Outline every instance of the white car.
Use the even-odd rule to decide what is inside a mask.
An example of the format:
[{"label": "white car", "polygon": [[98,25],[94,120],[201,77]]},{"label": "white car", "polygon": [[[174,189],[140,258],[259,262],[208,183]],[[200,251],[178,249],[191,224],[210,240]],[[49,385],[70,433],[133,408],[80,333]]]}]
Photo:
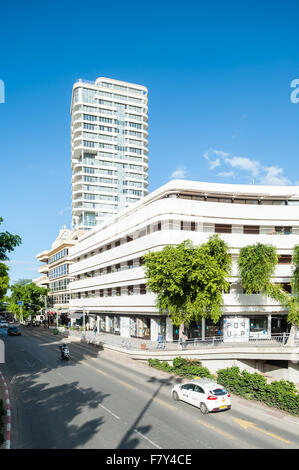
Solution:
[{"label": "white car", "polygon": [[200,411],[204,414],[214,411],[219,411],[231,408],[231,398],[230,396],[224,387],[209,379],[201,378],[203,379],[196,379],[183,384],[175,385],[171,391],[173,400],[181,400],[196,406],[200,408]]}]

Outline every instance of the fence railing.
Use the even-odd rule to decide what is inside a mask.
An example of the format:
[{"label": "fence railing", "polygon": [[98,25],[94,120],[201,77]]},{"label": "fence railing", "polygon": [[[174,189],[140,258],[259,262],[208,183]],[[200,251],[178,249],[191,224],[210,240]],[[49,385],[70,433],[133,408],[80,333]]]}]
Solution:
[{"label": "fence railing", "polygon": [[83,332],[70,330],[68,335],[79,337],[84,342],[100,346],[105,344],[127,350],[163,350],[167,351],[182,350],[196,350],[204,348],[219,347],[223,348],[244,347],[257,347],[261,348],[272,347],[286,347],[295,345],[299,347],[299,337],[295,338],[294,344],[290,342],[290,333],[277,334],[269,336],[257,336],[244,339],[244,336],[237,336],[230,338],[219,336],[210,337],[203,340],[199,338],[189,339],[184,343],[178,340],[160,342],[135,338],[128,338],[103,332],[96,333],[89,331]]}]

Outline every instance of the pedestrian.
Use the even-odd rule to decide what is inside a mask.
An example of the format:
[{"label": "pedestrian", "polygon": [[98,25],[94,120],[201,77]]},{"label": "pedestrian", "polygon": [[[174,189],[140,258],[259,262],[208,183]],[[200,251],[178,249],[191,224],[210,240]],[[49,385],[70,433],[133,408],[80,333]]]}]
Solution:
[{"label": "pedestrian", "polygon": [[164,343],[163,335],[160,333],[159,332],[157,339],[157,348],[164,349],[165,346]]},{"label": "pedestrian", "polygon": [[97,333],[97,326],[95,326],[93,332],[94,330],[95,337]]}]

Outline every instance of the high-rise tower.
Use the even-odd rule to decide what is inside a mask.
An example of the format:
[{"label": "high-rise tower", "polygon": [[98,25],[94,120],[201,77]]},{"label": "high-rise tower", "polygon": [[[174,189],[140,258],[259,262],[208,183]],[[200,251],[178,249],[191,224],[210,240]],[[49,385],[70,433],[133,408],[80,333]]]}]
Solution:
[{"label": "high-rise tower", "polygon": [[80,79],[73,86],[71,110],[72,198],[72,214],[73,224],[81,228],[88,229],[105,220],[130,204],[137,201],[148,194],[148,96],[147,88],[143,86],[101,77],[92,82]]}]

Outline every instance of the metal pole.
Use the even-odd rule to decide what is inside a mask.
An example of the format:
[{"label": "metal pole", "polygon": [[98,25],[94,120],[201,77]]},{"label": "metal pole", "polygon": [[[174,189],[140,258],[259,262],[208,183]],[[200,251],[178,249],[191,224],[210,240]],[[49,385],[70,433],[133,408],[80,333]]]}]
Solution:
[{"label": "metal pole", "polygon": [[83,306],[83,330],[85,334],[85,306]]}]

